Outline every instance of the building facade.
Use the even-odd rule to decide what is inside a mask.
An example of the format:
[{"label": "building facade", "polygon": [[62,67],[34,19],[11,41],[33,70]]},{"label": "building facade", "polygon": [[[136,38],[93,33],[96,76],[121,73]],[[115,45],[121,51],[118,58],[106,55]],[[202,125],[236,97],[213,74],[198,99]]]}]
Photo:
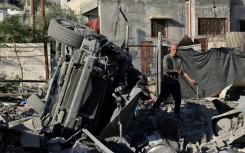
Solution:
[{"label": "building facade", "polygon": [[[79,1],[80,5],[80,13],[87,17],[88,21],[98,18],[99,20],[99,29],[100,33],[107,36],[109,40],[113,42],[119,46],[122,45],[126,38],[126,26],[129,26],[129,45],[142,45],[155,46],[158,40],[157,35],[160,30],[162,34],[162,39],[166,44],[178,43],[186,34],[196,43],[201,44],[202,48],[202,51],[206,51],[211,48],[228,47],[239,47],[244,46],[245,34],[243,33],[245,30],[245,13],[244,15],[245,7],[245,0],[79,0],[64,0],[71,5],[71,4]],[[154,52],[155,48],[130,47],[130,50],[133,56],[136,55],[141,54],[146,51]]]},{"label": "building facade", "polygon": [[7,17],[12,15],[21,14],[24,12],[20,10],[21,9],[13,5],[11,5],[7,3],[0,3],[0,22],[2,21]]},{"label": "building facade", "polygon": [[[106,35],[112,41],[119,44],[124,40],[126,25],[129,25],[129,41],[133,43],[139,44],[143,41],[153,41],[153,45],[157,43],[156,36],[158,31],[161,31],[163,39],[171,43],[177,43],[182,39],[185,34],[188,34],[192,39],[211,38],[215,41],[215,39],[227,38],[231,32],[245,32],[245,13],[244,0],[170,0],[122,0],[81,0],[81,14],[87,16],[89,20],[99,17],[100,19],[100,29],[101,33]],[[226,47],[224,43],[222,47]]]}]

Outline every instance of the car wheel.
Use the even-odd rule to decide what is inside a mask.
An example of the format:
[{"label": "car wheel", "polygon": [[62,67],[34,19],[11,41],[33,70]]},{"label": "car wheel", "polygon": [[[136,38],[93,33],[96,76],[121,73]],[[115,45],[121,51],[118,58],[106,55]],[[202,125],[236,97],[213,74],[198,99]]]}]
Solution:
[{"label": "car wheel", "polygon": [[77,22],[65,19],[57,18],[59,19],[52,19],[50,22],[48,30],[48,35],[59,42],[70,47],[79,48],[81,46],[84,36],[90,33],[95,33],[94,31],[85,25],[81,24]]}]

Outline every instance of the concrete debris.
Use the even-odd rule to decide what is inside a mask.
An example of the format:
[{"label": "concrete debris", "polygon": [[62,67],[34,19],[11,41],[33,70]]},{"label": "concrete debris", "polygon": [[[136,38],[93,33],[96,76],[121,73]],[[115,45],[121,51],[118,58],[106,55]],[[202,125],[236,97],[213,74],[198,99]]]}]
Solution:
[{"label": "concrete debris", "polygon": [[[163,105],[155,112],[151,112],[151,107],[150,100],[140,101],[135,110],[133,121],[129,126],[122,136],[125,140],[123,144],[129,148],[133,147],[132,151],[138,150],[143,152],[152,153],[157,152],[164,149],[168,152],[187,152],[191,153],[202,152],[212,153],[221,152],[231,152],[231,150],[238,152],[244,149],[242,146],[244,131],[241,121],[242,115],[236,102],[231,109],[234,113],[228,111],[224,114],[219,114],[214,103],[205,99],[190,99],[182,101],[181,111],[178,117],[174,115],[173,110],[174,104],[170,103]],[[14,106],[9,106],[10,108],[2,105],[1,110],[1,127],[9,132],[7,136],[5,132],[1,132],[1,146],[2,152],[9,152],[6,150],[22,150],[19,152],[30,152],[30,150],[41,150],[44,141],[48,152],[53,152],[74,153],[79,152],[83,153],[96,152],[96,147],[92,147],[94,142],[85,143],[88,139],[82,136],[79,132],[69,137],[51,137],[47,138],[42,131],[45,130],[40,116],[35,116],[35,113],[31,113],[32,115],[26,116],[25,112],[31,110]],[[102,143],[106,144],[105,147],[112,148],[120,148],[122,145],[116,146],[112,145],[111,140],[115,141],[117,139],[99,139]],[[213,130],[214,121],[219,130]],[[239,146],[235,145],[233,148],[232,144],[238,142]],[[20,146],[13,145],[17,142],[20,142]],[[115,143],[119,144],[120,140],[120,135],[119,140]],[[22,115],[22,118],[14,116]],[[11,137],[11,141],[5,137]],[[234,116],[227,118],[227,115]],[[52,135],[60,136],[54,133]],[[225,149],[230,146],[230,149]],[[15,135],[15,137],[9,135]]]},{"label": "concrete debris", "polygon": [[78,141],[76,141],[75,144],[74,144],[69,152],[70,153],[87,153],[88,151],[88,146]]},{"label": "concrete debris", "polygon": [[66,139],[65,141],[65,138],[61,137],[55,137],[57,138],[53,138],[47,141],[47,143],[48,145],[53,144],[58,144],[56,143],[61,144],[65,143]]},{"label": "concrete debris", "polygon": [[41,142],[39,132],[35,131],[27,131],[23,130],[21,135],[20,142],[22,147],[30,149],[39,149],[41,144]]}]

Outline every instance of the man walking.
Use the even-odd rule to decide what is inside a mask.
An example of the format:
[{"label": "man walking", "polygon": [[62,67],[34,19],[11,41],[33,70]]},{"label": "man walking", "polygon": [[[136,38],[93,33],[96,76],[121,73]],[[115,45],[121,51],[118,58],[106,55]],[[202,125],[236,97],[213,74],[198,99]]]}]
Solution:
[{"label": "man walking", "polygon": [[175,44],[173,44],[170,49],[170,53],[165,56],[164,55],[163,64],[163,75],[161,85],[161,92],[159,96],[153,106],[155,108],[160,105],[163,101],[167,99],[169,96],[171,94],[175,102],[175,108],[174,110],[175,114],[179,114],[180,110],[181,100],[181,94],[180,85],[178,79],[178,77],[179,75],[183,75],[190,83],[190,84],[194,86],[196,84],[195,80],[191,79],[187,73],[184,70],[182,66],[181,60],[177,55],[177,47],[179,47]]}]

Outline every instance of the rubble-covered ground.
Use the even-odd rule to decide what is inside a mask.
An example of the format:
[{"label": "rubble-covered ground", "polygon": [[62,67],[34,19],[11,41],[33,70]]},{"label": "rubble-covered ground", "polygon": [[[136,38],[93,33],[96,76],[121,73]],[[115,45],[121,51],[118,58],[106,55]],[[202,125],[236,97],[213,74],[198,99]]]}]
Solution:
[{"label": "rubble-covered ground", "polygon": [[[177,152],[186,152],[190,153],[203,152],[225,152],[242,152],[242,148],[236,149],[226,146],[222,148],[218,148],[212,144],[211,147],[207,145],[213,138],[211,123],[211,118],[218,114],[213,102],[205,99],[190,99],[188,100],[182,100],[181,111],[179,116],[176,116],[173,112],[174,105],[171,101],[162,106],[157,110],[153,112],[151,108],[151,103],[148,101],[140,102],[135,112],[135,116],[131,125],[124,135],[125,138],[131,146],[143,146],[145,140],[143,137],[153,134],[157,131],[161,136],[165,138],[173,149]],[[20,128],[26,129],[23,127],[13,127],[16,125],[13,121],[26,117],[34,113],[30,106],[27,105],[19,106],[8,105],[7,103],[1,103],[0,108],[1,117],[0,148],[0,153],[32,153],[32,149],[27,147],[23,147],[23,143],[28,146],[28,143],[32,146],[38,143],[31,140],[24,140],[23,133],[19,132]],[[56,151],[61,150],[60,146],[56,146],[51,144],[44,147],[49,147]],[[233,108],[237,107],[237,103],[229,100],[226,104]],[[13,128],[9,130],[6,123],[10,122]],[[98,152],[95,148],[89,152]]]}]

